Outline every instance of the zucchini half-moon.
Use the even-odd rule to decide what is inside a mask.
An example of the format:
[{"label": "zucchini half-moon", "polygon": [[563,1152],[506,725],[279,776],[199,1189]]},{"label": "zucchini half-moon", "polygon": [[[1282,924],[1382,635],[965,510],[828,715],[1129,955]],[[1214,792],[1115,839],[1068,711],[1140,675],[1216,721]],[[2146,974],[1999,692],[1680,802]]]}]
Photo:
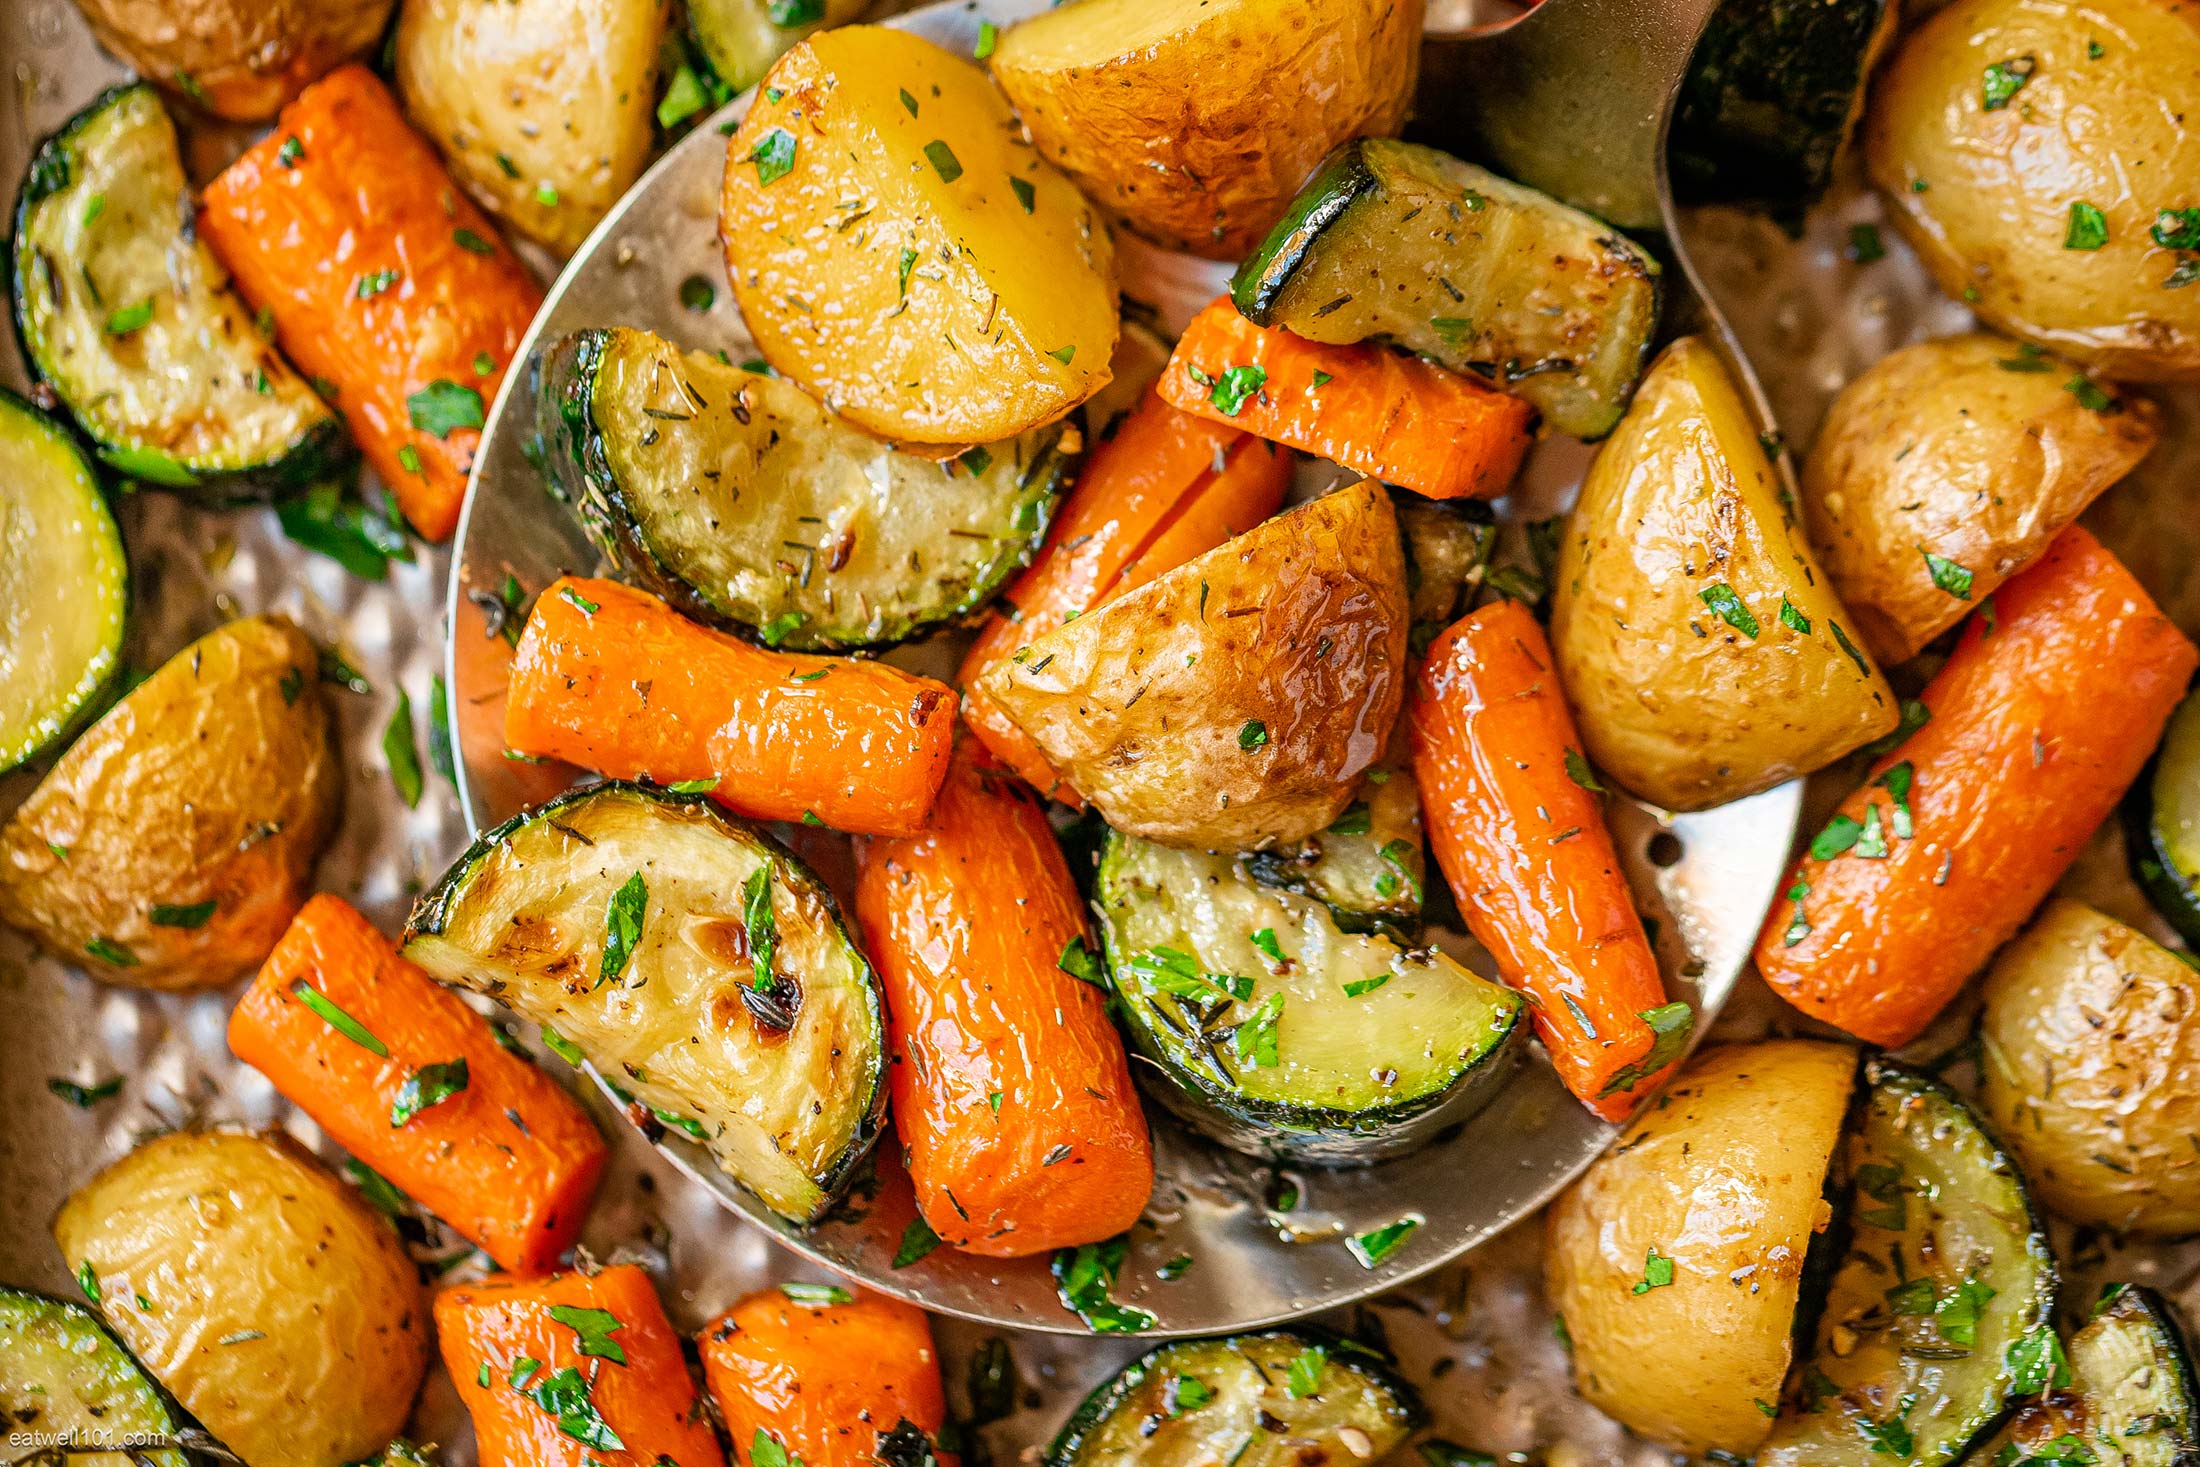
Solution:
[{"label": "zucchini half-moon", "polygon": [[695,617],[749,628],[770,645],[815,650],[889,643],[978,610],[1036,551],[1071,468],[1059,423],[942,461],[903,452],[840,421],[791,381],[736,367],[638,330],[615,328],[580,332],[553,344],[539,361],[536,402],[548,470],[568,493],[592,539],[633,578]]},{"label": "zucchini half-moon", "polygon": [[2193,1467],[2200,1462],[2200,1397],[2187,1344],[2169,1305],[2152,1288],[2114,1282],[2105,1286],[2089,1321],[2072,1336],[2067,1347],[2068,1382],[2058,1389],[2051,1380],[2041,1396],[2021,1410],[1987,1446],[1972,1454],[1965,1467]]},{"label": "zucchini half-moon", "polygon": [[1344,933],[1324,904],[1255,882],[1230,855],[1183,851],[1111,831],[1104,847],[1095,888],[1110,976],[1131,1042],[1164,1077],[1149,1087],[1159,1101],[1221,1144],[1250,1154],[1319,1165],[1362,1165],[1404,1153],[1481,1108],[1508,1074],[1526,1027],[1518,994],[1478,976],[1435,948],[1407,949],[1385,935]]},{"label": "zucchini half-moon", "polygon": [[[0,1285],[0,1424],[41,1444],[71,1443],[74,1452],[56,1452],[51,1460],[89,1467],[187,1467],[191,1459],[179,1448],[133,1445],[148,1442],[206,1440],[99,1320],[83,1307],[29,1291]],[[118,1449],[103,1454],[94,1449],[110,1442]],[[35,1449],[27,1460],[44,1460]]]},{"label": "zucchini half-moon", "polygon": [[2172,715],[2157,752],[2125,798],[2122,806],[2127,855],[2133,876],[2160,913],[2192,947],[2200,948],[2200,691],[2187,696]]},{"label": "zucchini half-moon", "polygon": [[1410,760],[1395,753],[1368,771],[1353,802],[1327,829],[1282,850],[1245,853],[1238,860],[1255,881],[1323,901],[1338,929],[1348,933],[1384,931],[1410,941],[1420,929],[1426,868],[1419,793]]},{"label": "zucchini half-moon", "polygon": [[1530,400],[1555,428],[1580,439],[1601,438],[1616,425],[1646,364],[1658,316],[1659,266],[1619,231],[1550,197],[1431,148],[1384,138],[1345,142],[1331,154],[1233,280],[1233,299],[1248,319],[1329,344],[1383,339]]},{"label": "zucchini half-moon", "polygon": [[623,782],[575,790],[484,833],[418,905],[407,928],[404,955],[447,984],[487,994],[573,1043],[640,1108],[633,1118],[678,1130],[707,1146],[723,1169],[791,1222],[810,1223],[830,1204],[879,1133],[885,1104],[885,1021],[880,985],[823,882],[761,829],[695,797]]},{"label": "zucchini half-moon", "polygon": [[330,409],[280,357],[199,239],[173,124],[152,86],[140,83],[105,92],[43,143],[31,161],[16,216],[12,276],[16,325],[30,368],[50,385],[107,462],[123,474],[219,503],[273,496],[342,474],[356,458],[351,439]]}]

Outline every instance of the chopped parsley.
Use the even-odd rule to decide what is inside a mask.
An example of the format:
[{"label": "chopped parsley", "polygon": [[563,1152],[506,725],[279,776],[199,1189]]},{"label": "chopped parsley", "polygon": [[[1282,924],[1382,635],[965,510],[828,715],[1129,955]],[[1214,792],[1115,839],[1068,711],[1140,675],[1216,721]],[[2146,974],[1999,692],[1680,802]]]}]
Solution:
[{"label": "chopped parsley", "polygon": [[453,239],[461,248],[478,255],[488,256],[496,253],[496,246],[477,232],[465,227],[460,227],[453,230]]},{"label": "chopped parsley", "polygon": [[1255,363],[1230,366],[1214,379],[1209,394],[1210,402],[1226,416],[1235,417],[1242,411],[1246,401],[1260,391],[1268,378],[1265,368]]},{"label": "chopped parsley", "polygon": [[378,1057],[388,1058],[388,1047],[363,1025],[302,977],[292,981],[291,994],[340,1034]]},{"label": "chopped parsley", "polygon": [[997,25],[990,21],[985,21],[980,24],[979,34],[972,53],[974,59],[982,61],[988,59],[993,53],[996,47],[999,33]]},{"label": "chopped parsley", "polygon": [[152,317],[155,304],[150,297],[139,303],[117,309],[108,315],[105,322],[105,330],[109,335],[124,336],[134,332],[146,325]]},{"label": "chopped parsley", "polygon": [[395,285],[401,277],[400,272],[392,267],[359,276],[355,284],[354,293],[357,299],[369,299],[385,292]]},{"label": "chopped parsley", "polygon": [[2177,209],[2165,208],[2159,211],[2150,230],[2150,236],[2156,244],[2164,248],[2193,251],[2200,250],[2200,206]]},{"label": "chopped parsley", "polygon": [[1284,1007],[1284,996],[1280,991],[1270,994],[1231,1034],[1232,1053],[1248,1068],[1276,1068],[1279,1064],[1278,1026]]},{"label": "chopped parsley", "polygon": [[1982,85],[1982,110],[1992,111],[2004,109],[2031,78],[2036,69],[2036,58],[2029,54],[1989,64],[1984,70]]},{"label": "chopped parsley", "polygon": [[924,144],[923,153],[943,183],[953,183],[963,175],[964,169],[948,143],[939,138]]},{"label": "chopped parsley", "polygon": [[428,1064],[410,1074],[402,1084],[390,1107],[389,1122],[392,1129],[402,1127],[418,1114],[467,1090],[470,1080],[468,1062],[462,1057],[449,1061]]},{"label": "chopped parsley", "polygon": [[1640,1059],[1616,1072],[1599,1094],[1599,1098],[1619,1092],[1630,1091],[1645,1080],[1658,1074],[1679,1058],[1694,1029],[1695,1013],[1686,1001],[1674,1001],[1639,1012],[1639,1017],[1652,1031],[1652,1044]]},{"label": "chopped parsley", "polygon": [[277,151],[277,162],[285,168],[294,168],[304,155],[304,148],[301,140],[295,134],[286,136]]},{"label": "chopped parsley", "polygon": [[1801,635],[1808,635],[1812,630],[1812,624],[1809,618],[1797,608],[1783,595],[1779,613],[1779,620],[1785,626]]},{"label": "chopped parsley", "polygon": [[1035,186],[1028,180],[1011,175],[1008,180],[1011,189],[1023,210],[1028,215],[1035,211]]},{"label": "chopped parsley", "polygon": [[1606,793],[1606,788],[1597,780],[1591,767],[1581,752],[1570,746],[1564,750],[1564,764],[1569,779],[1583,790],[1598,794]]},{"label": "chopped parsley", "polygon": [[480,392],[474,388],[439,378],[406,399],[409,419],[414,428],[446,440],[453,431],[481,427],[485,419],[485,407]]},{"label": "chopped parsley", "polygon": [[1878,227],[1874,224],[1866,222],[1852,225],[1849,231],[1849,242],[1844,251],[1846,258],[1855,263],[1866,264],[1878,261],[1885,257],[1886,252]]},{"label": "chopped parsley", "polygon": [[1420,1216],[1406,1216],[1386,1225],[1346,1238],[1347,1249],[1364,1268],[1374,1269],[1398,1250],[1422,1223]]},{"label": "chopped parsley", "polygon": [[1328,1362],[1327,1348],[1320,1343],[1309,1346],[1293,1359],[1286,1373],[1287,1394],[1292,1400],[1302,1399],[1316,1394]]},{"label": "chopped parsley", "polygon": [[2094,204],[2080,200],[2070,204],[2068,224],[2063,248],[2067,250],[2094,251],[2104,247],[2110,237],[2104,212]]},{"label": "chopped parsley", "polygon": [[1675,1278],[1674,1260],[1660,1254],[1654,1245],[1647,1251],[1642,1278],[1631,1287],[1631,1294],[1639,1296],[1654,1289],[1673,1285]]},{"label": "chopped parsley", "polygon": [[1718,582],[1699,592],[1699,599],[1720,618],[1752,640],[1759,636],[1760,626],[1754,615],[1728,583]]},{"label": "chopped parsley", "polygon": [[416,807],[424,789],[425,780],[416,745],[412,713],[407,692],[399,687],[391,716],[382,734],[381,747],[392,785],[408,808]]},{"label": "chopped parsley", "polygon": [[148,918],[151,925],[192,931],[202,927],[218,911],[218,902],[213,899],[191,904],[155,904],[149,909]]},{"label": "chopped parsley", "polygon": [[645,878],[636,870],[616,891],[607,904],[605,920],[605,939],[599,963],[598,983],[618,981],[631,960],[637,947],[646,921],[648,894]]},{"label": "chopped parsley", "polygon": [[1954,560],[1936,554],[1919,546],[1919,550],[1927,565],[1933,584],[1940,590],[1959,600],[1970,601],[1974,578],[1972,571]]},{"label": "chopped parsley", "polygon": [[748,877],[743,886],[744,918],[753,967],[752,987],[759,992],[771,990],[777,983],[773,970],[778,941],[775,912],[772,903],[772,865],[767,861]]},{"label": "chopped parsley", "polygon": [[62,1077],[49,1077],[46,1088],[57,1097],[81,1109],[88,1109],[120,1093],[124,1083],[123,1077],[118,1076],[88,1086]]},{"label": "chopped parsley", "polygon": [[2082,407],[2097,413],[2104,413],[2112,410],[2116,406],[2115,399],[2089,378],[2080,374],[2065,384],[2065,390],[2071,393]]},{"label": "chopped parsley", "polygon": [[[1157,1322],[1151,1312],[1112,1300],[1111,1292],[1128,1250],[1127,1237],[1119,1236],[1105,1241],[1056,1251],[1050,1266],[1061,1301],[1094,1333],[1140,1332]],[[760,1461],[751,1467],[770,1467]]]},{"label": "chopped parsley", "polygon": [[927,1221],[919,1213],[905,1227],[891,1265],[892,1269],[899,1270],[911,1266],[937,1249],[943,1241]]},{"label": "chopped parsley", "polygon": [[1241,750],[1253,750],[1262,747],[1268,743],[1268,732],[1263,721],[1256,719],[1250,719],[1243,724],[1237,734],[1237,742]]},{"label": "chopped parsley", "polygon": [[1064,946],[1057,960],[1057,968],[1078,980],[1099,987],[1104,987],[1104,973],[1100,957],[1087,945],[1083,933],[1072,936]]},{"label": "chopped parsley", "polygon": [[756,165],[759,186],[768,186],[788,174],[793,169],[798,141],[786,128],[776,127],[763,134],[751,151],[747,159]]},{"label": "chopped parsley", "polygon": [[852,1303],[853,1295],[846,1289],[838,1285],[801,1282],[790,1282],[780,1285],[780,1290],[790,1301],[814,1307]]}]

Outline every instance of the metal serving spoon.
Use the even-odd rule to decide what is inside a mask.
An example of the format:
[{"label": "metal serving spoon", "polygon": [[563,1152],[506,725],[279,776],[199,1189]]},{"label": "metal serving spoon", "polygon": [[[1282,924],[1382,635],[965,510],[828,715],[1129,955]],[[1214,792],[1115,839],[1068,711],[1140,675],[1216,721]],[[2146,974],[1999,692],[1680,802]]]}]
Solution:
[{"label": "metal serving spoon", "polygon": [[[1567,1095],[1546,1063],[1526,1064],[1482,1115],[1417,1154],[1362,1171],[1286,1173],[1204,1143],[1155,1111],[1157,1184],[1147,1215],[1131,1235],[1112,1297],[1150,1313],[1154,1334],[1205,1333],[1252,1327],[1367,1298],[1454,1258],[1530,1215],[1586,1166],[1616,1134]],[[1549,0],[1510,27],[1431,34],[1425,110],[1441,126],[1456,121],[1486,142],[1485,156],[1515,177],[1638,224],[1671,219],[1659,144],[1673,95],[1712,0]],[[491,411],[458,539],[450,612],[449,678],[459,735],[461,803],[476,832],[564,788],[574,771],[503,758],[507,646],[490,629],[508,575],[530,592],[599,558],[526,458],[534,408],[522,389]],[[747,339],[724,291],[681,287],[723,282],[715,223],[726,142],[718,127],[742,115],[744,97],[676,145],[605,219],[559,277],[521,352],[580,327],[626,324],[693,345],[744,353]],[[1615,800],[1613,829],[1643,910],[1653,917],[1668,989],[1696,1006],[1701,1034],[1735,986],[1790,847],[1800,794],[1793,785],[1707,812],[1673,819]],[[1084,1327],[1061,1303],[1046,1258],[990,1261],[943,1248],[901,1269],[893,1266],[911,1196],[891,1140],[877,1148],[877,1185],[813,1230],[793,1229],[718,1170],[703,1148],[674,1134],[658,1144],[676,1165],[723,1204],[810,1258],[930,1309],[1006,1326],[1075,1332]],[[1176,329],[1220,290],[1228,267],[1159,250],[1121,235],[1124,288]],[[1003,27],[1046,8],[1047,0],[953,0],[890,20],[967,56],[984,21]],[[1578,446],[1557,439],[1537,449],[1516,498],[1556,508],[1569,499],[1587,457]],[[892,654],[895,661],[943,675],[955,668],[961,645],[944,636]],[[1410,1223],[1403,1242],[1371,1263],[1349,1239]],[[1438,938],[1486,974],[1489,960],[1462,939]],[[1694,282],[1674,279],[1670,296],[1686,302]]]}]

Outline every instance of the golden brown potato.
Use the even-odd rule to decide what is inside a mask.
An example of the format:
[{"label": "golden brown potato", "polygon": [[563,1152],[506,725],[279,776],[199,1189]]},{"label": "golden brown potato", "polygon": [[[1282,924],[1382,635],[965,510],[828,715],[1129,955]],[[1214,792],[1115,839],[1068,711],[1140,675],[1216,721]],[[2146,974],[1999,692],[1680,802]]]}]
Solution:
[{"label": "golden brown potato", "polygon": [[1545,1285],[1571,1339],[1576,1385],[1586,1398],[1637,1432],[1696,1454],[1717,1450],[1747,1458],[1766,1437],[1790,1361],[1801,1272],[1812,1240],[1832,1219],[1823,1189],[1853,1088],[1857,1055],[1845,1046],[1801,1039],[1707,1049],[1550,1210],[1546,1223]]},{"label": "golden brown potato", "polygon": [[1217,259],[1236,260],[1259,242],[1330,148],[1353,137],[1394,135],[1406,116],[1418,64],[1423,0],[1075,0],[1016,25],[1003,37],[991,65],[1041,152],[1126,224],[1161,244]]},{"label": "golden brown potato", "polygon": [[1003,98],[976,65],[906,31],[850,25],[814,35],[779,60],[730,144],[720,226],[733,290],[752,336],[771,365],[864,429],[896,442],[941,444],[998,442],[1060,417],[1107,383],[1118,327],[1113,245],[1105,224],[1072,184],[1022,141]]},{"label": "golden brown potato", "polygon": [[1998,1132],[2016,1150],[2036,1190],[2054,1211],[2074,1221],[2146,1236],[2176,1236],[2200,1232],[2200,1155],[2192,1141],[2200,1126],[2200,974],[2144,935],[2078,902],[2059,898],[1995,960],[1984,985],[1982,1106]]},{"label": "golden brown potato", "polygon": [[1034,738],[1052,766],[1118,830],[1169,845],[1236,852],[1295,842],[1327,828],[1351,801],[1359,775],[1383,755],[1400,705],[1406,661],[1407,591],[1396,516],[1381,485],[1367,479],[1257,526],[1153,581],[1039,638],[987,670],[978,685]]},{"label": "golden brown potato", "polygon": [[660,49],[668,16],[668,0],[404,0],[396,37],[397,79],[412,120],[438,144],[453,174],[487,209],[554,250],[571,252],[641,173],[651,151]]},{"label": "golden brown potato", "polygon": [[1748,795],[1815,769],[1894,727],[1900,714],[1893,693],[1846,628],[1846,614],[1814,564],[1751,420],[1721,360],[1700,338],[1686,338],[1671,345],[1652,365],[1623,421],[1595,458],[1562,533],[1552,617],[1552,643],[1591,760],[1630,791],[1670,810],[1695,810]]},{"label": "golden brown potato", "polygon": [[34,936],[47,951],[105,981],[162,990],[213,986],[249,971],[265,958],[307,895],[314,862],[336,826],[342,805],[342,775],[333,725],[319,688],[316,648],[294,625],[278,617],[251,617],[230,623],[191,644],[109,710],[66,751],[0,832],[0,919]]},{"label": "golden brown potato", "polygon": [[187,97],[217,116],[244,122],[268,120],[312,81],[371,46],[384,30],[394,0],[76,0],[100,42],[148,79]]},{"label": "golden brown potato", "polygon": [[2200,132],[2188,114],[2200,91],[2200,9],[2187,0],[1957,0],[1908,35],[1874,91],[1864,124],[1869,173],[1940,286],[2007,331],[2116,378],[2145,381],[2200,379],[2200,251],[2170,248],[2155,236],[2200,235],[2200,221],[2162,213],[2200,206]]},{"label": "golden brown potato", "polygon": [[126,1345],[187,1410],[252,1467],[341,1467],[378,1449],[404,1426],[427,1363],[427,1312],[416,1272],[392,1229],[288,1137],[178,1131],[145,1143],[74,1192],[55,1219],[53,1232],[69,1269],[97,1289],[109,1322]]},{"label": "golden brown potato", "polygon": [[1804,468],[1802,505],[1813,548],[1867,650],[1883,664],[1902,663],[1967,613],[2038,553],[2098,495],[2132,469],[2159,437],[2159,414],[2144,398],[2108,396],[2108,410],[2089,408],[2067,385],[2083,376],[2071,365],[1999,336],[1973,333],[1897,350],[1849,384],[1835,400]]}]

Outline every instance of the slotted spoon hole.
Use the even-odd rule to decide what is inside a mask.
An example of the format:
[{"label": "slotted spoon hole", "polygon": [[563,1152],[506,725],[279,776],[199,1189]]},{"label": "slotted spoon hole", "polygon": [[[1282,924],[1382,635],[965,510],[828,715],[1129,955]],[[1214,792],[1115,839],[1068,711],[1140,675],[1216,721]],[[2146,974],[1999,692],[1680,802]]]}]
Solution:
[{"label": "slotted spoon hole", "polygon": [[1685,848],[1680,838],[1671,831],[1657,831],[1646,844],[1646,855],[1651,864],[1661,869],[1669,869],[1678,865],[1685,856]]}]

